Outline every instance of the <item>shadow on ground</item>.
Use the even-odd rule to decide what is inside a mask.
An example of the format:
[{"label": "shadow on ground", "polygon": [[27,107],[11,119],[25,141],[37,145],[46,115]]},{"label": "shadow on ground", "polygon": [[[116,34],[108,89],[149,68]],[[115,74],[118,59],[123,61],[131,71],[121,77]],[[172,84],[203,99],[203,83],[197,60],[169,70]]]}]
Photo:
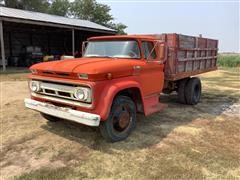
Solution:
[{"label": "shadow on ground", "polygon": [[91,149],[100,151],[104,153],[109,153],[111,154],[113,150],[130,151],[147,148],[154,145],[159,143],[164,138],[175,128],[184,125],[188,124],[197,119],[206,119],[210,120],[221,114],[234,103],[238,101],[237,97],[226,96],[226,94],[211,92],[205,93],[202,96],[201,102],[197,105],[193,106],[179,104],[177,101],[177,94],[165,95],[160,96],[162,102],[169,104],[167,108],[161,112],[152,115],[148,117],[144,117],[143,115],[138,115],[137,127],[130,137],[124,141],[116,143],[107,143],[101,136],[98,128],[94,128],[90,127],[67,121],[60,121],[55,123],[49,122],[41,126],[44,129],[50,132],[73,141],[80,143],[86,146]]}]

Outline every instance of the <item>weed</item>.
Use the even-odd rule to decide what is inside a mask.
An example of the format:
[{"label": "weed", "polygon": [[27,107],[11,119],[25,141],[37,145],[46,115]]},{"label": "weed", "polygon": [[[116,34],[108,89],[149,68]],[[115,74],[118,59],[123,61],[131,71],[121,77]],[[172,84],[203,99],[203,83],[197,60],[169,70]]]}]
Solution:
[{"label": "weed", "polygon": [[220,54],[218,57],[218,61],[217,61],[219,66],[226,67],[240,67],[240,55],[238,54]]}]

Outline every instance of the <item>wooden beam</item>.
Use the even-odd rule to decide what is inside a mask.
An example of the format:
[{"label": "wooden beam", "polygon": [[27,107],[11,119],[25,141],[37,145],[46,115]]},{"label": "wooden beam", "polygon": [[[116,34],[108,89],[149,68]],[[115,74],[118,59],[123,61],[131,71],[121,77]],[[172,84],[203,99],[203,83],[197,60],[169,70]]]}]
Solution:
[{"label": "wooden beam", "polygon": [[5,58],[5,49],[4,45],[3,32],[3,21],[0,20],[0,39],[1,43],[0,41],[1,45],[1,55],[2,59],[3,71],[7,70],[6,69]]},{"label": "wooden beam", "polygon": [[8,35],[9,41],[9,45],[10,57],[14,56],[13,55],[12,43],[12,39],[11,32],[9,32],[9,37]]},{"label": "wooden beam", "polygon": [[47,34],[47,47],[48,51],[47,49],[48,52],[47,53],[48,55],[51,54],[50,41],[50,36],[48,31]]}]

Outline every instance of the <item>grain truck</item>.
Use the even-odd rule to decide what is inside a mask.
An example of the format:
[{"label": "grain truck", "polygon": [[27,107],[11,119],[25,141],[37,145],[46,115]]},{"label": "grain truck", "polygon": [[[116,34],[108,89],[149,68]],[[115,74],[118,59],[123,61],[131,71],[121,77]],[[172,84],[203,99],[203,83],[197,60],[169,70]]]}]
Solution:
[{"label": "grain truck", "polygon": [[217,40],[200,37],[196,37],[173,33],[166,34],[144,35],[104,36],[90,38],[83,45],[83,57],[72,59],[39,63],[30,67],[31,73],[29,80],[30,98],[25,98],[25,105],[26,107],[40,112],[43,117],[50,121],[56,121],[62,119],[72,121],[86,125],[99,127],[102,135],[107,141],[114,142],[123,140],[128,137],[136,125],[136,114],[140,113],[146,116],[160,111],[166,106],[161,103],[160,93],[168,93],[177,92],[179,103],[190,105],[195,105],[200,101],[201,93],[201,81],[196,75],[217,69],[217,58],[218,42]]}]

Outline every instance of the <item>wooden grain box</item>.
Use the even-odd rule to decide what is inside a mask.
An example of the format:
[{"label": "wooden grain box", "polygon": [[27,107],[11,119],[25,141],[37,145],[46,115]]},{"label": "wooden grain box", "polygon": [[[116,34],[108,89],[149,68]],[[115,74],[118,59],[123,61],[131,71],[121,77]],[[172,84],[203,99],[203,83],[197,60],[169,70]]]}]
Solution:
[{"label": "wooden grain box", "polygon": [[168,49],[168,57],[165,63],[165,80],[175,81],[176,80],[182,79],[186,77],[192,76],[217,69],[217,58],[218,44],[218,40],[211,39],[207,38],[190,36],[180,34],[173,33],[169,34],[163,34],[153,35],[160,40],[166,42]]}]

